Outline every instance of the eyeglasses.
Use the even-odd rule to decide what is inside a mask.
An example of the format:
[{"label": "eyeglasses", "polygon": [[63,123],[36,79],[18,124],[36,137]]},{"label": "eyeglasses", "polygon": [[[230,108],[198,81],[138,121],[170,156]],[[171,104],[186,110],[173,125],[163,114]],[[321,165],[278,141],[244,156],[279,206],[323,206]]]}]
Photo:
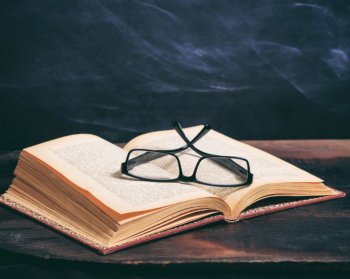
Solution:
[{"label": "eyeglasses", "polygon": [[[179,122],[173,122],[173,127],[186,144],[182,147],[176,149],[166,150],[133,149],[128,152],[126,160],[121,166],[121,172],[126,175],[145,181],[160,182],[174,182],[179,181],[190,182],[194,182],[211,186],[229,187],[233,187],[245,185],[252,183],[253,175],[250,171],[249,161],[244,158],[231,156],[223,156],[211,154],[201,151],[193,145],[205,135],[208,133],[211,128],[208,124],[205,124],[201,131],[190,141],[184,133]],[[195,164],[194,170],[191,176],[184,176],[179,158],[176,154],[184,151],[189,148],[202,157]],[[159,166],[160,168],[154,167]]]}]

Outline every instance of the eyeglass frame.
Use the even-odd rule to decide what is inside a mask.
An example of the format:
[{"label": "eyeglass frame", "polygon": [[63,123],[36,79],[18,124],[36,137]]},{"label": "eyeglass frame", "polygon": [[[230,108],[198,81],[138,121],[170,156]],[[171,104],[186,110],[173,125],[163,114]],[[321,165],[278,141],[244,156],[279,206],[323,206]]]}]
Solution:
[{"label": "eyeglass frame", "polygon": [[[185,142],[186,144],[179,148],[167,150],[135,149],[131,149],[128,153],[125,161],[121,165],[121,173],[144,181],[157,182],[176,182],[180,181],[187,182],[193,182],[202,184],[210,186],[223,187],[236,187],[251,184],[253,179],[253,175],[250,171],[250,165],[248,160],[244,158],[235,156],[226,156],[211,154],[200,150],[193,145],[211,130],[211,126],[205,123],[204,126],[198,134],[190,141],[185,135],[179,122],[173,122],[172,125],[176,131]],[[171,179],[154,179],[143,177],[137,176],[129,173],[128,169],[128,165],[130,154],[135,151],[144,151],[145,153],[132,159],[138,158],[145,155],[150,152],[173,156],[176,160],[179,168],[179,174],[177,178]],[[239,169],[239,171],[243,170],[247,173],[247,177],[245,182],[237,184],[214,184],[201,181],[197,180],[196,176],[197,170],[202,160],[212,158],[220,158],[237,159],[245,161],[247,165],[246,169],[242,167],[238,164],[230,160],[229,162]],[[179,159],[177,155],[172,153],[177,153],[185,150],[188,148],[190,148],[198,154],[202,156],[197,162],[195,166],[194,170],[191,176],[187,176],[183,175],[181,164]],[[154,158],[148,161],[153,160],[158,158]],[[234,171],[236,174],[241,175],[235,171]]]}]

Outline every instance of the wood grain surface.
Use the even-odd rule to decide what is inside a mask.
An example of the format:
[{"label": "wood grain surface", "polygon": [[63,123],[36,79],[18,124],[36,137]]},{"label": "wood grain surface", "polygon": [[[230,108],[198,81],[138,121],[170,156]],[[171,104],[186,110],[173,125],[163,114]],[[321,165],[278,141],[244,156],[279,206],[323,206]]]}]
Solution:
[{"label": "wood grain surface", "polygon": [[[223,268],[246,268],[247,264],[257,267],[274,265],[280,268],[297,265],[301,268],[314,267],[320,268],[335,267],[346,270],[350,270],[350,205],[349,200],[350,178],[350,140],[302,140],[298,141],[245,141],[248,143],[287,160],[324,179],[326,184],[349,194],[344,198],[285,211],[259,217],[233,224],[219,223],[213,224],[174,236],[137,246],[105,256],[100,256],[86,247],[36,222],[31,219],[3,206],[0,207],[0,245],[1,251],[19,255],[27,255],[42,259],[111,264],[121,266],[176,266],[180,265],[195,266],[199,264],[206,269],[212,266]],[[19,152],[15,151],[0,153],[0,183],[2,192],[9,185]]]}]

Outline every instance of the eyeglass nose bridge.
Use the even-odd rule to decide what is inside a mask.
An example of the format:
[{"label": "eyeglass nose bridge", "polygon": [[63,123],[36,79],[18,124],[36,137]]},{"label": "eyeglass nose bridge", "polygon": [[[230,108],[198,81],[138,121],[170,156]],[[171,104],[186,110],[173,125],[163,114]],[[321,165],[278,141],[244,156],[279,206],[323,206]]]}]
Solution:
[{"label": "eyeglass nose bridge", "polygon": [[194,180],[194,175],[188,176],[186,176],[182,174],[181,173],[180,177],[182,181],[187,182],[193,182]]}]

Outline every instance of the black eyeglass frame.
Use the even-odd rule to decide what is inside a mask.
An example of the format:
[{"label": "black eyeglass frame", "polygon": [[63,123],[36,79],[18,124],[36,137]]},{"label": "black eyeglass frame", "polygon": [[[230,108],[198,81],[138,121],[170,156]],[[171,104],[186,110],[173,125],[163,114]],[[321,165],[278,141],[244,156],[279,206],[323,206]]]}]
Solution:
[{"label": "black eyeglass frame", "polygon": [[[155,182],[176,182],[180,181],[187,182],[194,182],[202,184],[211,186],[224,187],[236,187],[251,184],[253,179],[253,175],[250,171],[250,166],[248,160],[244,158],[235,156],[226,156],[216,155],[204,152],[195,147],[194,144],[196,142],[206,134],[210,131],[211,127],[207,124],[205,124],[201,131],[190,141],[185,135],[179,122],[173,122],[173,127],[185,142],[186,144],[182,147],[176,149],[166,150],[137,149],[133,149],[128,152],[126,159],[121,165],[121,172],[124,174],[141,180]],[[137,151],[141,151],[145,152],[145,153],[130,160],[147,156],[147,154],[158,153],[160,157],[151,158],[145,162],[152,160],[168,155],[175,157],[179,168],[179,174],[177,178],[171,179],[154,179],[143,177],[137,176],[133,174],[128,172],[128,164],[131,153]],[[239,172],[245,172],[246,177],[246,181],[242,183],[236,184],[214,184],[201,181],[196,178],[197,170],[202,160],[207,159],[211,159],[215,161],[215,158],[225,158],[229,159],[231,166],[235,168],[234,172],[242,176]],[[202,156],[197,162],[195,166],[194,170],[191,176],[187,176],[183,175],[181,164],[178,156],[172,153],[177,153],[185,150],[188,148],[190,148],[198,154]],[[247,165],[246,169],[237,164],[230,159],[236,159],[240,160],[245,161]],[[224,167],[228,167],[226,164]],[[216,161],[217,163],[222,164]]]}]

